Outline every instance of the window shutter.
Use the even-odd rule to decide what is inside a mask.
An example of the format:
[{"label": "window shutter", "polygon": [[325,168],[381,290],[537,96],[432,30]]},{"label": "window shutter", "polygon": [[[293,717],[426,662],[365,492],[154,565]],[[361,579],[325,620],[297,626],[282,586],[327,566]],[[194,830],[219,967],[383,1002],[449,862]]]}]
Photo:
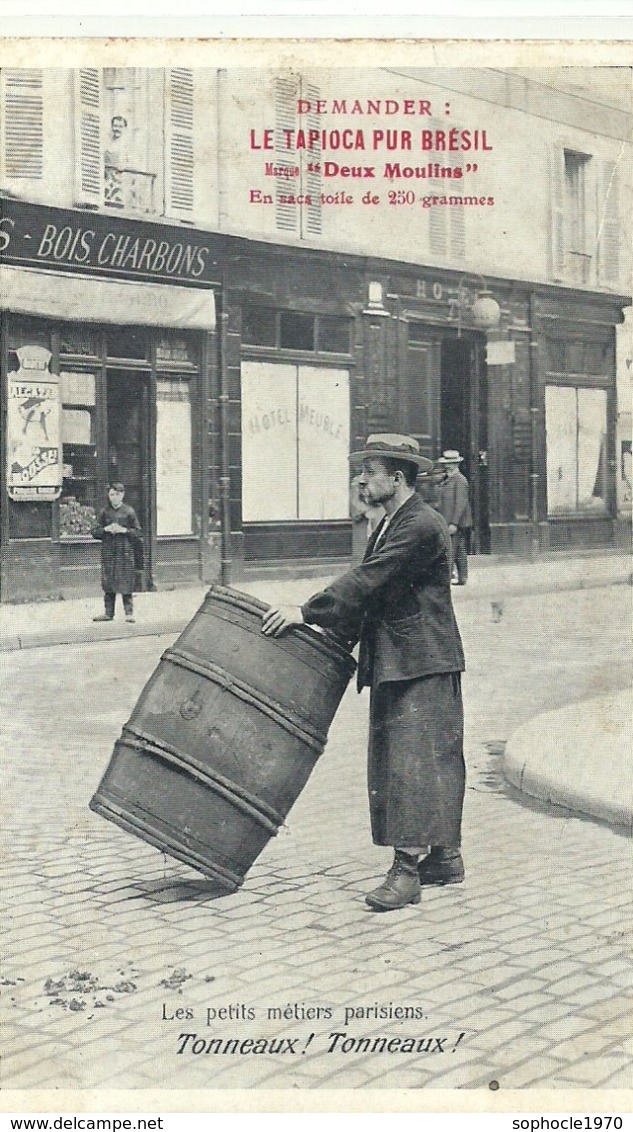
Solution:
[{"label": "window shutter", "polygon": [[[302,178],[302,191],[310,196],[311,203],[303,207],[302,215],[306,218],[302,224],[302,231],[310,235],[319,235],[322,230],[322,206],[321,201],[322,183],[322,157],[320,143],[318,147],[303,151]],[[305,84],[302,90],[302,97],[311,102],[312,107],[320,98],[320,90],[311,84]],[[313,112],[305,116],[307,130],[320,130],[322,124],[318,115]]]},{"label": "window shutter", "polygon": [[559,146],[553,146],[550,155],[550,267],[552,279],[561,280],[565,277],[565,226],[564,222],[565,176],[564,149]]},{"label": "window shutter", "polygon": [[[447,259],[448,253],[448,208],[440,205],[429,207],[429,248],[431,253],[441,259]],[[443,196],[446,191],[445,183],[440,181],[429,181],[429,195]]]},{"label": "window shutter", "polygon": [[166,71],[166,149],[165,214],[183,219],[192,219],[194,208],[194,162],[193,135],[194,115],[193,111],[194,93],[193,70],[178,68]]},{"label": "window shutter", "polygon": [[[296,151],[287,149],[285,129],[296,130],[296,101],[299,96],[299,84],[297,76],[289,74],[275,78],[275,163],[281,166],[292,167],[301,164]],[[299,206],[286,203],[281,198],[296,194],[298,186],[298,178],[282,177],[275,180],[275,225],[278,230],[296,233],[299,227]]]},{"label": "window shutter", "polygon": [[103,198],[103,181],[104,159],[101,131],[101,72],[97,69],[80,68],[75,73],[75,135],[76,153],[75,170],[76,182],[75,195],[77,204],[84,205],[100,206]]},{"label": "window shutter", "polygon": [[598,180],[598,207],[597,211],[598,229],[598,283],[610,285],[618,284],[620,278],[619,249],[620,236],[619,227],[619,195],[618,170],[615,162],[607,161],[602,166]]},{"label": "window shutter", "polygon": [[38,69],[16,69],[4,68],[4,81],[5,120],[4,127],[4,173],[9,178],[40,179],[43,175],[43,122],[42,71]]},{"label": "window shutter", "polygon": [[[450,230],[450,257],[453,262],[464,262],[466,258],[466,214],[469,206],[462,206],[448,207]],[[461,186],[462,180],[451,178],[444,192],[450,195],[464,196],[469,195]],[[459,162],[452,158],[450,164],[454,171]]]}]

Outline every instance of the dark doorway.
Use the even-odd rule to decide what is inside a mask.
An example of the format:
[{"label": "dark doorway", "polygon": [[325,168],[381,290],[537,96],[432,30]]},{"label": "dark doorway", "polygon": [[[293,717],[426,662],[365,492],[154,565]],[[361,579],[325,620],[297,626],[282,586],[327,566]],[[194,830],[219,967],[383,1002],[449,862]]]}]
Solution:
[{"label": "dark doorway", "polygon": [[487,378],[485,360],[485,344],[478,334],[444,339],[441,350],[440,433],[442,450],[457,449],[464,458],[461,469],[469,483],[474,526],[471,541],[471,553],[490,553],[490,541],[488,499]]},{"label": "dark doorway", "polygon": [[149,382],[148,375],[134,371],[107,370],[107,430],[108,482],[121,481],[125,486],[125,502],[135,510],[143,531],[145,569],[143,589],[151,589],[151,529],[149,435]]}]

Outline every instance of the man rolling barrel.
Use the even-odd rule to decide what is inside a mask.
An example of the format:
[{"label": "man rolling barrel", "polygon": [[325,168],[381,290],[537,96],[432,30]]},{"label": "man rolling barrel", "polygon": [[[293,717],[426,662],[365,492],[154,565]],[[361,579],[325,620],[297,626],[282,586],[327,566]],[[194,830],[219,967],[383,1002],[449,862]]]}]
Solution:
[{"label": "man rolling barrel", "polygon": [[386,515],[371,537],[361,563],[302,605],[271,608],[263,617],[262,632],[275,637],[297,624],[314,624],[332,632],[351,647],[359,640],[358,688],[371,687],[368,762],[369,808],[374,843],[394,847],[394,860],[383,883],[364,898],[375,911],[395,910],[420,901],[421,885],[441,885],[462,882],[461,825],[465,780],[461,686],[464,657],[451,599],[451,547],[448,529],[442,517],[415,493],[417,474],[432,471],[433,463],[420,455],[417,440],[398,434],[370,435],[363,451],[351,455],[363,461],[359,484],[369,504],[382,504]]}]

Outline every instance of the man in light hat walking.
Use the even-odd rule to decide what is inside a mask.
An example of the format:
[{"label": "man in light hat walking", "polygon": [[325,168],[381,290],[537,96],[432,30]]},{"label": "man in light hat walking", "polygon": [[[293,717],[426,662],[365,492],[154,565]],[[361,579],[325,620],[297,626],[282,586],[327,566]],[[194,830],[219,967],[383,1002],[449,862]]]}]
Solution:
[{"label": "man in light hat walking", "polygon": [[368,771],[370,817],[374,843],[394,847],[394,860],[383,883],[364,898],[373,911],[390,911],[420,902],[421,885],[460,883],[464,875],[460,849],[465,778],[461,686],[464,657],[450,592],[451,549],[448,530],[442,517],[420,498],[414,489],[418,473],[432,470],[433,462],[420,455],[417,440],[398,434],[370,435],[363,451],[352,455],[363,460],[359,484],[368,503],[383,505],[385,516],[370,538],[362,562],[302,605],[271,608],[263,617],[262,632],[276,637],[292,626],[308,622],[329,630],[351,647],[359,640],[358,689],[371,688]]},{"label": "man in light hat walking", "polygon": [[467,546],[472,524],[472,514],[470,505],[468,481],[458,468],[463,458],[457,450],[446,450],[437,462],[445,471],[444,478],[439,482],[436,507],[447,523],[452,545],[452,557],[457,573],[456,585],[466,585],[468,574]]}]

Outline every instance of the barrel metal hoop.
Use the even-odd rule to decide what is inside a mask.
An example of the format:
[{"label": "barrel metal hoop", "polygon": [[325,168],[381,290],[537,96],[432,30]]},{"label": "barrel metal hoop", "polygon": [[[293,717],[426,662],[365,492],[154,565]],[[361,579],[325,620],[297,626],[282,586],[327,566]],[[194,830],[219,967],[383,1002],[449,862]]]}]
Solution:
[{"label": "barrel metal hoop", "polygon": [[[308,643],[331,660],[335,657],[347,670],[349,680],[356,669],[356,663],[351,655],[342,645],[330,639],[324,639],[318,629],[310,625],[303,624],[296,627],[288,641],[300,642],[304,645]],[[215,602],[260,617],[271,607],[255,598],[218,585],[212,585],[200,609],[201,613],[211,615],[220,611],[213,608]],[[284,648],[284,637],[277,639],[277,644]],[[307,658],[303,658],[304,663],[311,664]]]},{"label": "barrel metal hoop", "polygon": [[168,852],[185,863],[223,884],[229,891],[234,891],[241,887],[244,878],[233,872],[217,864],[211,864],[202,856],[149,823],[143,818],[137,817],[121,806],[109,795],[103,795],[97,791],[90,803],[90,807],[94,812],[111,819],[122,828],[138,836],[162,851]]},{"label": "barrel metal hoop", "polygon": [[143,754],[153,755],[177,767],[198,781],[202,782],[211,790],[224,798],[263,827],[271,835],[276,835],[283,820],[273,809],[254,795],[224,776],[212,771],[190,755],[184,757],[176,748],[128,723],[124,728],[120,740],[120,744]]},{"label": "barrel metal hoop", "polygon": [[163,658],[177,665],[211,680],[227,690],[240,699],[254,706],[278,725],[320,755],[324,748],[327,736],[319,732],[307,730],[304,722],[293,712],[293,718],[288,718],[289,709],[282,707],[263,693],[257,691],[244,682],[232,676],[224,669],[200,658],[192,658],[190,654],[181,649],[169,648],[163,654]]}]

